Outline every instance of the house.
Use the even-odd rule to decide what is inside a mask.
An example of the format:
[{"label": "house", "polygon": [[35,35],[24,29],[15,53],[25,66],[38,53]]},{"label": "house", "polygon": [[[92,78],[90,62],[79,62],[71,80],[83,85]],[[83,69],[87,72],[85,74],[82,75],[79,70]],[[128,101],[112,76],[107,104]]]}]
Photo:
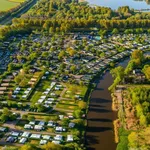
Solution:
[{"label": "house", "polygon": [[34,121],[30,121],[29,124],[31,125],[35,125],[37,123]]},{"label": "house", "polygon": [[63,140],[63,136],[61,135],[56,135],[54,138],[54,140],[61,141]]},{"label": "house", "polygon": [[44,99],[40,99],[39,98],[38,103],[43,103]]},{"label": "house", "polygon": [[62,142],[54,140],[51,142],[55,144],[60,144]]},{"label": "house", "polygon": [[9,136],[6,140],[6,142],[14,143],[17,139],[17,137]]},{"label": "house", "polygon": [[44,126],[45,124],[45,122],[44,121],[40,121],[38,125]]},{"label": "house", "polygon": [[25,124],[24,127],[24,129],[33,129],[33,126],[29,124]]},{"label": "house", "polygon": [[41,138],[41,134],[32,134],[30,137],[30,138],[35,139],[40,139]]},{"label": "house", "polygon": [[59,115],[59,119],[61,120],[65,117],[63,115]]},{"label": "house", "polygon": [[0,91],[4,91],[7,90],[7,87],[0,87]]},{"label": "house", "polygon": [[4,91],[0,91],[0,95],[4,95]]},{"label": "house", "polygon": [[27,138],[21,138],[19,142],[20,144],[24,144],[27,140]]},{"label": "house", "polygon": [[34,130],[40,131],[44,129],[45,128],[41,125],[35,125],[34,128]]},{"label": "house", "polygon": [[42,138],[45,140],[50,140],[51,138],[51,136],[47,135],[42,135]]},{"label": "house", "polygon": [[63,127],[56,127],[55,130],[57,132],[62,132],[63,131]]},{"label": "house", "polygon": [[23,95],[22,98],[27,98],[27,95]]},{"label": "house", "polygon": [[75,123],[70,122],[69,124],[69,128],[74,128],[75,124]]},{"label": "house", "polygon": [[67,135],[67,142],[73,142],[74,140],[73,139],[73,135]]},{"label": "house", "polygon": [[23,137],[27,138],[32,134],[30,132],[22,132],[24,133],[20,136]]},{"label": "house", "polygon": [[47,126],[51,127],[55,126],[54,121],[49,121],[47,125]]},{"label": "house", "polygon": [[10,84],[8,83],[2,83],[1,86],[4,87],[9,87]]},{"label": "house", "polygon": [[45,140],[40,140],[40,145],[43,145],[47,143],[49,141]]},{"label": "house", "polygon": [[18,137],[20,134],[21,133],[12,131],[11,133],[11,137],[12,136]]},{"label": "house", "polygon": [[9,130],[5,127],[0,127],[0,132],[7,132]]}]

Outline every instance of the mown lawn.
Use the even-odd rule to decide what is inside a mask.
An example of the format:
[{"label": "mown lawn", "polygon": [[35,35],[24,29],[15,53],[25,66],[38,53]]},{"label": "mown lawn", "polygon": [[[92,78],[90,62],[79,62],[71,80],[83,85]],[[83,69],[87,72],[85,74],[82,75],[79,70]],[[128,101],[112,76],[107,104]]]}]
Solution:
[{"label": "mown lawn", "polygon": [[26,1],[24,0],[0,0],[0,11],[6,11],[17,6],[18,5],[22,2]]}]

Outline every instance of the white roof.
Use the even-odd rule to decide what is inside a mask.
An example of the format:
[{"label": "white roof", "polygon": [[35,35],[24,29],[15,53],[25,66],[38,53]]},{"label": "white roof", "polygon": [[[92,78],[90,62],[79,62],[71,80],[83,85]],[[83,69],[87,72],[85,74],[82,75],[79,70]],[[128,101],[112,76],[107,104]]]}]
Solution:
[{"label": "white roof", "polygon": [[64,115],[59,115],[59,118],[62,120],[64,117]]},{"label": "white roof", "polygon": [[31,125],[35,125],[35,121],[30,121],[29,124]]},{"label": "white roof", "polygon": [[47,143],[47,140],[40,140],[40,145],[43,145]]},{"label": "white roof", "polygon": [[63,128],[61,127],[56,127],[55,130],[58,131],[62,132],[63,130]]},{"label": "white roof", "polygon": [[27,96],[28,95],[23,95],[22,98],[26,98]]},{"label": "white roof", "polygon": [[72,142],[73,140],[73,135],[67,135],[67,140],[68,142]]},{"label": "white roof", "polygon": [[27,138],[21,138],[19,142],[19,143],[24,144],[27,140]]},{"label": "white roof", "polygon": [[38,103],[42,103],[44,100],[45,99],[40,99],[39,98]]},{"label": "white roof", "polygon": [[22,137],[29,137],[30,136],[30,132],[24,132],[22,135]]},{"label": "white roof", "polygon": [[51,101],[55,100],[53,99],[55,98],[49,98],[46,100]]},{"label": "white roof", "polygon": [[52,88],[56,83],[57,82],[52,82],[51,85]]},{"label": "white roof", "polygon": [[43,126],[41,125],[35,125],[34,128],[36,130],[42,130],[43,128]]},{"label": "white roof", "polygon": [[44,126],[45,124],[45,122],[43,121],[41,121],[40,120],[39,125]]},{"label": "white roof", "polygon": [[4,127],[0,127],[0,131],[3,132],[7,129]]},{"label": "white roof", "polygon": [[29,94],[30,91],[25,91],[24,94]]},{"label": "white roof", "polygon": [[27,88],[28,91],[31,91],[33,89],[31,88]]},{"label": "white roof", "polygon": [[31,129],[32,127],[33,126],[29,124],[25,124],[24,127],[26,129]]},{"label": "white roof", "polygon": [[16,91],[20,91],[22,89],[18,87],[17,86]]},{"label": "white roof", "polygon": [[31,138],[40,139],[41,138],[41,134],[33,134],[29,137]]},{"label": "white roof", "polygon": [[60,141],[57,141],[53,140],[52,143],[56,144],[60,144]]},{"label": "white roof", "polygon": [[49,92],[50,91],[46,91],[42,93],[45,94],[47,95]]},{"label": "white roof", "polygon": [[43,135],[42,138],[46,140],[49,140],[51,136],[47,135]]},{"label": "white roof", "polygon": [[40,100],[41,99],[45,99],[47,97],[45,96],[41,96]]},{"label": "white roof", "polygon": [[56,140],[61,141],[63,137],[62,135],[57,135],[53,138]]},{"label": "white roof", "polygon": [[45,101],[45,104],[52,104],[54,102],[50,101]]},{"label": "white roof", "polygon": [[19,136],[20,133],[12,131],[11,134],[13,136]]}]

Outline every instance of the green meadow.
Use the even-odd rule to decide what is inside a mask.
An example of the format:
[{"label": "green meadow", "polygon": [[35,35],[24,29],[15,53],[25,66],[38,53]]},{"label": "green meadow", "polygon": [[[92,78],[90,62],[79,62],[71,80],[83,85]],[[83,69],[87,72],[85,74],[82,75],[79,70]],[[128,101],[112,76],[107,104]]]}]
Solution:
[{"label": "green meadow", "polygon": [[24,0],[0,0],[0,11],[6,11],[17,6],[18,5],[22,2],[26,1]]}]

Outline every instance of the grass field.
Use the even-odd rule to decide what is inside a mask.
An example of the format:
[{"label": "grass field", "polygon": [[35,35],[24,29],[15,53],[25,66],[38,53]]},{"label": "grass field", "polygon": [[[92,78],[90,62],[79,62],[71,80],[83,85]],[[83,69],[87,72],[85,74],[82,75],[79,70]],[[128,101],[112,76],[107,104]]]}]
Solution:
[{"label": "grass field", "polygon": [[14,7],[15,7],[20,4],[20,3],[26,1],[24,0],[0,0],[0,11],[6,11]]}]

